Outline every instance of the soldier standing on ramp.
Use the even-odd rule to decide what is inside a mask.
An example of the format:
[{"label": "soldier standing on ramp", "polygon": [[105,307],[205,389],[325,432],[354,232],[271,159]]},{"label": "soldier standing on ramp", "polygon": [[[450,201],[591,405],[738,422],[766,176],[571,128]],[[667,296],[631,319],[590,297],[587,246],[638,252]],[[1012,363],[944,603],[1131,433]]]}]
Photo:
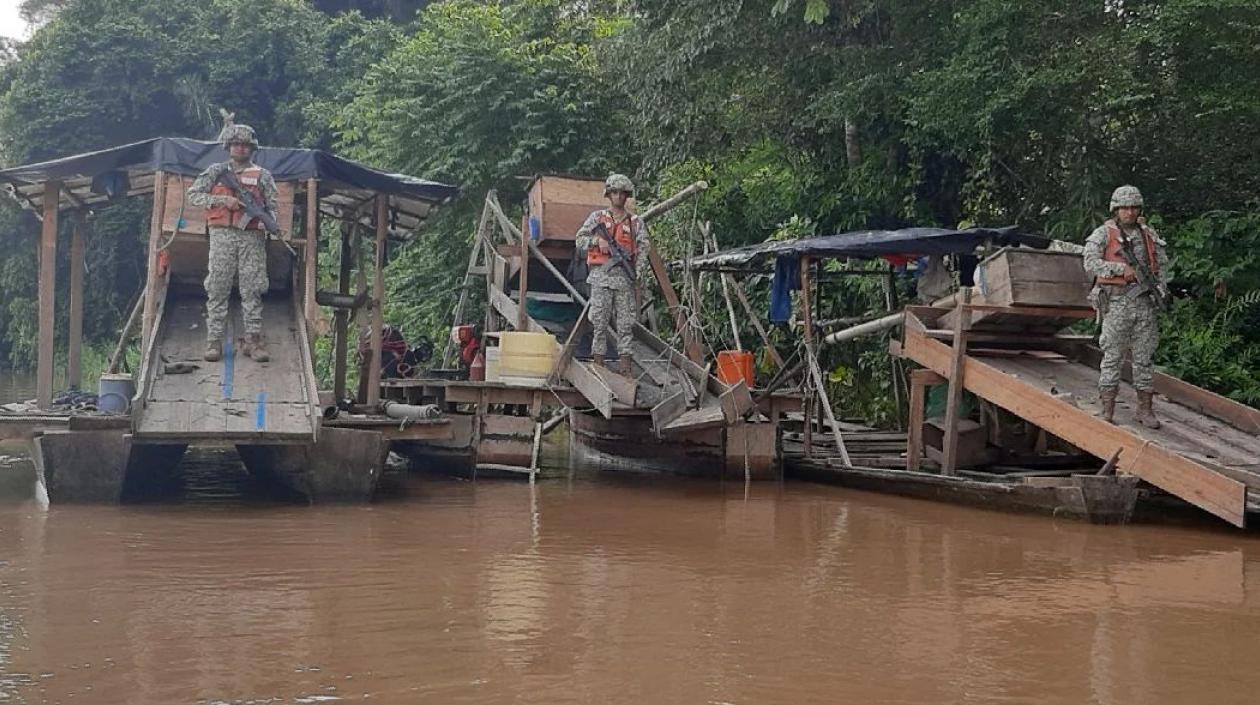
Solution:
[{"label": "soldier standing on ramp", "polygon": [[593,328],[592,354],[596,364],[605,365],[608,324],[614,316],[618,351],[620,356],[619,373],[629,376],[632,372],[632,353],[633,327],[638,317],[637,282],[647,271],[647,235],[642,219],[626,212],[626,201],[634,194],[634,184],[623,174],[612,174],[605,181],[605,193],[611,208],[592,212],[578,231],[575,244],[578,250],[586,250],[589,273],[587,280],[590,287],[590,318]]},{"label": "soldier standing on ramp", "polygon": [[1140,219],[1144,198],[1135,186],[1121,186],[1112,193],[1110,206],[1113,217],[1092,232],[1084,246],[1084,269],[1095,277],[1093,296],[1102,319],[1100,342],[1104,355],[1100,370],[1099,387],[1104,419],[1112,423],[1125,350],[1131,351],[1133,382],[1138,398],[1136,421],[1147,428],[1157,429],[1162,425],[1153,412],[1154,385],[1152,359],[1159,341],[1158,314],[1167,304],[1168,266],[1164,240]]},{"label": "soldier standing on ramp", "polygon": [[218,138],[228,152],[231,160],[209,166],[187,190],[189,204],[207,209],[209,235],[208,275],[204,283],[207,294],[207,344],[204,358],[209,361],[221,360],[225,318],[228,312],[233,282],[237,279],[246,334],[243,352],[259,363],[269,359],[262,337],[262,297],[268,288],[266,260],[266,232],[259,218],[249,218],[235,190],[222,182],[221,176],[227,169],[234,173],[241,187],[251,192],[273,217],[277,212],[277,189],[271,173],[251,161],[259,145],[254,131],[250,126],[227,124]]}]

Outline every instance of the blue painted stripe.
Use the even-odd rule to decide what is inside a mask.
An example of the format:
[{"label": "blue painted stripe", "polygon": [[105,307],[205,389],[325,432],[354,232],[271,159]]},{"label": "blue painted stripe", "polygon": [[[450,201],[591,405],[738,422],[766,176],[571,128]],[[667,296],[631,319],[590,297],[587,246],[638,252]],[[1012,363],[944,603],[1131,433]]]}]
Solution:
[{"label": "blue painted stripe", "polygon": [[256,431],[264,431],[266,420],[266,408],[265,404],[266,396],[266,392],[259,392],[257,396],[256,425]]},{"label": "blue painted stripe", "polygon": [[234,374],[234,344],[232,334],[225,337],[224,348],[223,399],[229,400],[233,397]]}]

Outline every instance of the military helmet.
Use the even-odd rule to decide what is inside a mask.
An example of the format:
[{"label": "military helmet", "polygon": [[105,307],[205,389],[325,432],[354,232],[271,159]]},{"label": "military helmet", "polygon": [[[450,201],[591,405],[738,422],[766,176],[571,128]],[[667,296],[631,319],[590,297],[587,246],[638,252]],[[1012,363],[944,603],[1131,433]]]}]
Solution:
[{"label": "military helmet", "polygon": [[1125,185],[1116,188],[1111,197],[1110,206],[1110,210],[1114,210],[1121,207],[1143,207],[1144,203],[1143,196],[1136,186]]},{"label": "military helmet", "polygon": [[254,129],[247,125],[238,124],[225,126],[220,133],[219,137],[219,141],[224,148],[228,148],[234,142],[242,142],[247,144],[256,149],[260,147]]},{"label": "military helmet", "polygon": [[605,187],[604,191],[605,195],[614,191],[620,191],[633,195],[635,190],[633,182],[626,176],[622,174],[610,174],[605,182]]}]

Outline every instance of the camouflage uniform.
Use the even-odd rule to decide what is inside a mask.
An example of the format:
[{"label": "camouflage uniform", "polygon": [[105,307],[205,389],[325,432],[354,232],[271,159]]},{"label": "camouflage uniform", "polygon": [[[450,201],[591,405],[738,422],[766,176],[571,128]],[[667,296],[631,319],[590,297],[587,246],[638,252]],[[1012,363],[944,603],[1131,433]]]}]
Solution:
[{"label": "camouflage uniform", "polygon": [[[591,266],[587,281],[591,289],[590,302],[590,318],[593,328],[592,354],[603,357],[607,348],[606,334],[610,320],[615,318],[618,352],[623,355],[628,354],[633,340],[633,327],[638,319],[638,306],[635,296],[636,286],[621,266],[611,262]],[[645,227],[639,218],[633,220],[636,248],[635,269],[639,278],[643,279],[647,274],[648,258],[645,253],[648,243]],[[597,246],[598,236],[593,232],[603,211],[595,211],[590,214],[577,233],[576,246],[580,252]]]},{"label": "camouflage uniform", "polygon": [[[1102,308],[1102,330],[1099,341],[1104,353],[1099,382],[1100,388],[1117,387],[1120,381],[1123,354],[1126,348],[1131,351],[1135,389],[1152,390],[1152,359],[1159,342],[1157,305],[1141,284],[1135,282],[1122,286],[1097,285],[1093,291]],[[1103,253],[1108,238],[1106,226],[1099,226],[1087,239],[1084,252],[1084,266],[1087,272],[1097,277],[1118,276],[1124,274],[1124,265],[1103,260]],[[1156,236],[1159,277],[1165,285],[1168,280],[1168,267],[1164,241]],[[1124,234],[1140,237],[1137,232]]]},{"label": "camouflage uniform", "polygon": [[[1099,310],[1102,326],[1099,342],[1103,352],[1103,359],[1100,367],[1099,386],[1105,417],[1110,421],[1121,376],[1124,354],[1127,349],[1132,357],[1133,385],[1139,394],[1139,421],[1153,428],[1159,428],[1150,407],[1153,390],[1153,357],[1159,342],[1158,305],[1146,286],[1138,282],[1122,284],[1096,284],[1091,295]],[[1109,238],[1107,224],[1095,229],[1087,238],[1083,252],[1083,268],[1096,278],[1120,277],[1125,274],[1127,264],[1108,260],[1104,256]],[[1159,281],[1165,287],[1170,279],[1165,241],[1146,225],[1154,240]],[[1134,187],[1119,187],[1113,195],[1112,212],[1119,206],[1142,206],[1141,194]],[[1122,238],[1133,241],[1136,257],[1147,257],[1140,226],[1129,227],[1118,225]],[[1141,420],[1150,414],[1149,424]]]},{"label": "camouflage uniform", "polygon": [[[269,286],[266,263],[266,236],[264,232],[228,227],[210,226],[208,275],[204,283],[207,294],[207,340],[213,342],[222,342],[233,282],[237,279],[246,334],[254,337],[262,332],[262,298]],[[189,205],[205,208],[224,205],[224,197],[210,194],[211,189],[222,172],[233,167],[233,162],[212,164],[192,183],[187,192]],[[277,188],[270,172],[263,168],[258,184],[264,195],[267,209],[273,214],[277,212]],[[237,171],[255,165],[247,164],[237,168]]]}]

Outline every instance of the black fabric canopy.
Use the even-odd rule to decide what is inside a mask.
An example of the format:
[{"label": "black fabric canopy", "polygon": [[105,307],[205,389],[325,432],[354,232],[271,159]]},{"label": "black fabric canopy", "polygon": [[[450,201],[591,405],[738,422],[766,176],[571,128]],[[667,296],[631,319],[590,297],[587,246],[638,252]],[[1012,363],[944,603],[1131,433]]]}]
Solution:
[{"label": "black fabric canopy", "polygon": [[[0,170],[0,180],[20,202],[38,211],[43,207],[43,183],[50,181],[62,182],[61,208],[80,208],[109,201],[111,196],[100,188],[102,177],[111,177],[112,182],[122,186],[112,197],[141,195],[153,192],[153,177],[156,170],[193,178],[210,165],[228,159],[219,143],[181,138],[162,137],[59,159]],[[277,182],[319,180],[321,210],[353,210],[376,194],[390,195],[391,221],[395,226],[409,230],[419,226],[434,207],[447,202],[459,193],[456,187],[401,174],[389,174],[320,150],[262,147],[254,155],[255,162],[271,171]]]},{"label": "black fabric canopy", "polygon": [[971,253],[977,247],[987,244],[998,247],[1016,245],[1045,249],[1051,244],[1048,238],[1019,231],[1015,225],[997,228],[975,228],[960,230],[933,228],[909,228],[898,230],[870,230],[785,241],[772,241],[699,256],[691,259],[691,268],[698,270],[714,270],[728,268],[757,268],[781,255],[827,258],[860,258],[867,259],[889,255],[939,255]]}]

